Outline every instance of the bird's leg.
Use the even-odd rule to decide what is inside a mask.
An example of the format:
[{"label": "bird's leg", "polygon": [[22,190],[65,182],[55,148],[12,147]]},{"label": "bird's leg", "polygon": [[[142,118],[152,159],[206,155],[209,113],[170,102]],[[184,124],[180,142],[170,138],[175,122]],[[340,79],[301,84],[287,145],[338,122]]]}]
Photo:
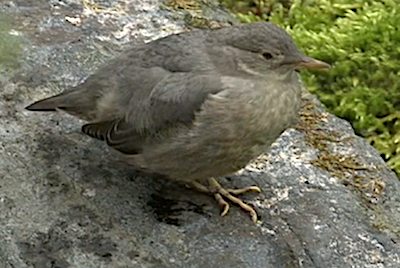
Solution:
[{"label": "bird's leg", "polygon": [[197,182],[192,182],[192,185],[199,191],[206,193],[212,193],[219,204],[223,209],[221,216],[225,216],[228,212],[230,207],[229,203],[225,201],[224,197],[231,202],[240,206],[244,210],[249,212],[251,216],[253,222],[257,222],[257,214],[255,210],[250,206],[246,204],[240,199],[231,194],[237,195],[253,191],[260,193],[261,191],[260,187],[254,186],[247,187],[240,189],[225,189],[213,178],[208,178],[208,187],[202,184]]}]

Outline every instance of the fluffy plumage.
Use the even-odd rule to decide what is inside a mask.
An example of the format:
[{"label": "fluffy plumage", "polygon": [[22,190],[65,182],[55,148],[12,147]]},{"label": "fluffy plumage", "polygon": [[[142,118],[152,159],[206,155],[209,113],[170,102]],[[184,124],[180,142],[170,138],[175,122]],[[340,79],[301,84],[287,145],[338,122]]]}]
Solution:
[{"label": "fluffy plumage", "polygon": [[[198,31],[173,35],[127,50],[103,66],[83,83],[56,96],[37,102],[26,108],[33,111],[52,111],[60,109],[90,122],[81,129],[89,136],[106,141],[108,145],[127,155],[130,162],[134,165],[167,175],[171,178],[208,186],[209,177],[222,176],[237,171],[262,152],[288,127],[295,121],[300,105],[300,85],[294,69],[299,66],[315,68],[326,67],[325,63],[309,58],[299,52],[289,35],[281,28],[265,22],[244,24],[216,30]],[[210,189],[215,194],[220,193],[214,189]]]}]

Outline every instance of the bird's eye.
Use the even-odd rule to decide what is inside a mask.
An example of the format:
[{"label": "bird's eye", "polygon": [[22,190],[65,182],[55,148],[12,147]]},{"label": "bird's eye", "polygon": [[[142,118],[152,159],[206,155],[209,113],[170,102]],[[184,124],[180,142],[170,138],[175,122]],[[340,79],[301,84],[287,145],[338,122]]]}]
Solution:
[{"label": "bird's eye", "polygon": [[266,52],[262,54],[263,57],[268,60],[274,57],[273,56],[271,53]]}]

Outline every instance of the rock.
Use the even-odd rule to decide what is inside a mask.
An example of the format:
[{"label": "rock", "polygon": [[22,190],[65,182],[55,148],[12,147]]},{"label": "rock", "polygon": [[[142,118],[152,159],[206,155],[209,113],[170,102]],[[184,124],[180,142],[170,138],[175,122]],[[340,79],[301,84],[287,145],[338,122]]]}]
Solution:
[{"label": "rock", "polygon": [[394,173],[389,170],[375,149],[363,139],[356,136],[348,123],[327,113],[313,96],[305,94],[301,122],[298,127],[286,131],[265,154],[234,176],[221,181],[226,187],[239,187],[255,183],[265,191],[259,195],[247,195],[246,200],[258,210],[261,222],[255,225],[243,211],[234,206],[226,217],[218,217],[219,209],[213,199],[155,175],[139,173],[121,166],[105,145],[80,133],[81,122],[63,114],[30,113],[23,108],[31,102],[58,92],[77,83],[96,70],[99,64],[124,48],[139,42],[145,42],[173,33],[187,30],[189,26],[216,27],[236,22],[216,1],[136,1],[21,0],[0,2],[1,15],[0,78],[0,267],[115,268],[173,268],[219,268],[354,267],[400,267],[399,234],[400,227],[399,204],[400,185]]}]

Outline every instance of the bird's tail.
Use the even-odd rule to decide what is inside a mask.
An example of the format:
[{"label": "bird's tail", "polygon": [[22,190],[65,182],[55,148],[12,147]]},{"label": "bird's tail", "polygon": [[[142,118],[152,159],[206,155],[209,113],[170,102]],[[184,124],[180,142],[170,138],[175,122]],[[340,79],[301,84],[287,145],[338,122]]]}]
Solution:
[{"label": "bird's tail", "polygon": [[64,109],[66,105],[66,97],[63,93],[61,94],[44,99],[38,101],[26,107],[27,110],[34,111],[56,111],[56,109]]},{"label": "bird's tail", "polygon": [[36,102],[26,107],[27,110],[34,111],[43,111],[45,112],[50,111],[63,110],[68,113],[83,119],[86,119],[91,112],[95,109],[95,101],[87,99],[87,95],[86,97],[85,94],[82,94],[82,89],[77,88],[73,88],[58,95],[47,98]]}]

